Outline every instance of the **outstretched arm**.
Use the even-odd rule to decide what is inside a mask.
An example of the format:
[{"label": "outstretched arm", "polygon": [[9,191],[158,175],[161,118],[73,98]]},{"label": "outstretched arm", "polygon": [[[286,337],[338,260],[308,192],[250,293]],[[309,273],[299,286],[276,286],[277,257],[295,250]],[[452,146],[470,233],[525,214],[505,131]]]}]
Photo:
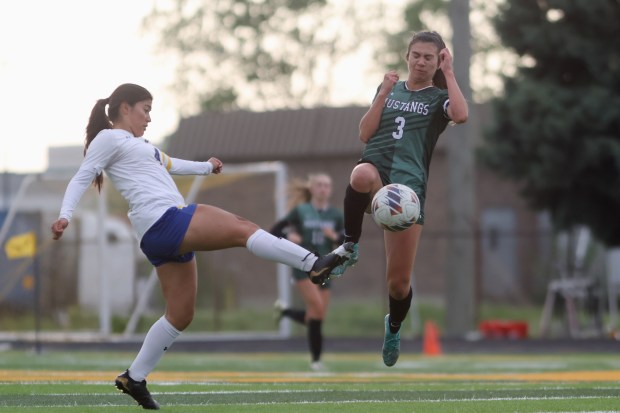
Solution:
[{"label": "outstretched arm", "polygon": [[118,147],[118,141],[109,137],[105,136],[106,132],[103,132],[100,137],[99,134],[91,143],[81,164],[79,169],[72,178],[67,187],[64,195],[58,220],[52,224],[53,239],[60,239],[64,231],[71,220],[73,213],[84,193],[93,182],[96,176],[102,172],[106,166],[115,155]]},{"label": "outstretched arm", "polygon": [[223,167],[223,162],[213,156],[207,162],[192,161],[170,157],[162,151],[160,151],[162,162],[170,174],[175,175],[207,175],[212,173],[219,174]]},{"label": "outstretched arm", "polygon": [[90,163],[85,161],[69,183],[65,192],[58,220],[53,223],[51,228],[53,235],[53,239],[57,240],[61,238],[64,231],[68,225],[72,217],[74,210],[85,192],[91,184],[97,175],[97,170],[89,167]]},{"label": "outstretched arm", "polygon": [[448,94],[450,103],[447,110],[447,113],[451,120],[457,124],[466,122],[468,118],[468,104],[464,97],[456,80],[453,69],[453,59],[448,49],[445,48],[439,52],[439,67],[442,71],[446,79],[448,90]]}]

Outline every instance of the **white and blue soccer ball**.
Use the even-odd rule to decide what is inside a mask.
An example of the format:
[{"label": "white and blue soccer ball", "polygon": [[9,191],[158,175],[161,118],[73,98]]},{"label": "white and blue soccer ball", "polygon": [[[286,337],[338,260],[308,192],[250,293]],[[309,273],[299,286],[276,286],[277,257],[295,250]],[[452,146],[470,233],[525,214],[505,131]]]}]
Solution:
[{"label": "white and blue soccer ball", "polygon": [[371,207],[371,212],[374,220],[382,229],[393,232],[403,231],[413,225],[418,219],[420,215],[420,203],[417,194],[410,188],[401,184],[388,184],[380,189],[375,195],[372,200]]}]

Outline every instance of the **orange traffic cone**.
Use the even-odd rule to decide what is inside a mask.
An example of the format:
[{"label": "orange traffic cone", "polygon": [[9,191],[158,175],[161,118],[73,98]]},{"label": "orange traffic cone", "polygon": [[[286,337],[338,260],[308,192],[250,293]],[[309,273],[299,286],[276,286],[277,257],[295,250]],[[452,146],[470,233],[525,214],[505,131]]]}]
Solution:
[{"label": "orange traffic cone", "polygon": [[431,321],[427,321],[425,324],[424,334],[423,341],[423,354],[430,356],[434,356],[441,355],[442,353],[437,326]]}]

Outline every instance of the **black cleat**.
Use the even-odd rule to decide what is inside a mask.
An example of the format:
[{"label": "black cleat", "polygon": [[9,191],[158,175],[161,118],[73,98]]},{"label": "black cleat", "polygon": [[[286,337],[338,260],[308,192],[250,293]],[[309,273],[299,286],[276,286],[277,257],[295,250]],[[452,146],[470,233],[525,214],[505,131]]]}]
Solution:
[{"label": "black cleat", "polygon": [[145,409],[159,410],[160,406],[152,397],[146,386],[146,380],[139,382],[132,379],[129,375],[128,370],[117,377],[115,381],[116,388],[129,395],[141,406]]},{"label": "black cleat", "polygon": [[354,242],[348,242],[343,244],[327,255],[318,257],[312,268],[308,273],[310,279],[312,283],[322,285],[330,278],[330,274],[334,268],[340,265],[346,261],[354,250]]}]

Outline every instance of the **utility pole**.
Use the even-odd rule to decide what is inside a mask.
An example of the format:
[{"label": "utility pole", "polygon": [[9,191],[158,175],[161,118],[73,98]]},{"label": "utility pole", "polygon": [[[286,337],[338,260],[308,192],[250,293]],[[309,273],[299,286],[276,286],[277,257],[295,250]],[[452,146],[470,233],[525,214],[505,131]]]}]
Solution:
[{"label": "utility pole", "polygon": [[449,6],[449,15],[453,32],[452,39],[455,77],[466,99],[470,105],[470,118],[468,122],[457,126],[448,142],[449,184],[449,218],[451,235],[449,240],[446,285],[446,318],[447,336],[461,337],[474,328],[476,315],[476,286],[475,263],[476,240],[475,235],[477,223],[475,201],[475,179],[473,132],[476,128],[472,127],[471,107],[472,97],[469,76],[471,54],[469,12],[469,0],[451,0]]}]

